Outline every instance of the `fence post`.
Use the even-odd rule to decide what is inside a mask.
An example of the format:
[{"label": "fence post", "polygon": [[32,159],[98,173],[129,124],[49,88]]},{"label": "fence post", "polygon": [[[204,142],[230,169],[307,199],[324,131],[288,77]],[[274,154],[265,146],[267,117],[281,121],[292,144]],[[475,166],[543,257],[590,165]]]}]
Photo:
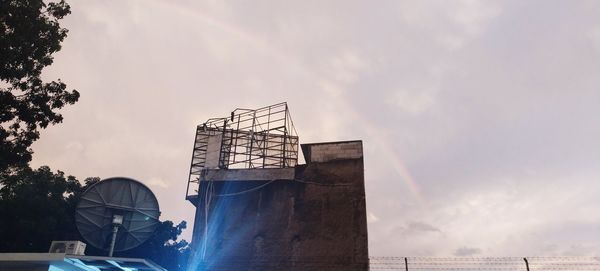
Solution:
[{"label": "fence post", "polygon": [[530,271],[529,266],[529,264],[527,258],[523,258],[523,259],[525,262],[526,266],[526,270],[529,271]]},{"label": "fence post", "polygon": [[405,270],[408,271],[408,267],[407,258],[406,257],[404,258],[405,264]]}]

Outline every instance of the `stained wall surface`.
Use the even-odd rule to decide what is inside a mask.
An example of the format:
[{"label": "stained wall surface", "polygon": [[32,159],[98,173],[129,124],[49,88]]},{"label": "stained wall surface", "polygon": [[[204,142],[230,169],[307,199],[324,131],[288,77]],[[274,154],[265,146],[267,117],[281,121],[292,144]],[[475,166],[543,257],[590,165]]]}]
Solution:
[{"label": "stained wall surface", "polygon": [[[192,244],[193,252],[189,264],[197,270],[368,270],[368,250],[362,145],[361,141],[346,142],[309,144],[302,145],[307,164],[296,166],[292,178],[289,169],[281,169],[281,175],[274,169],[251,175],[253,180],[240,180],[240,172],[231,172],[234,180],[227,180],[228,170],[206,175],[222,177],[201,182],[199,197],[196,202],[197,208]],[[261,173],[265,180],[255,180]]]}]

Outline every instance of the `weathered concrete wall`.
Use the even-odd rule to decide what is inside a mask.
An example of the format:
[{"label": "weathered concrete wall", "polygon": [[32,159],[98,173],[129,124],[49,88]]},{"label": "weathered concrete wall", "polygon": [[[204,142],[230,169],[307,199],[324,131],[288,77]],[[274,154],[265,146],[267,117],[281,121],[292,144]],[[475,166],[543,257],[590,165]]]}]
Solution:
[{"label": "weathered concrete wall", "polygon": [[[368,253],[362,146],[361,141],[356,141],[351,144],[325,144],[303,145],[303,149],[310,149],[311,157],[307,157],[308,164],[295,167],[294,179],[283,180],[251,181],[247,180],[202,182],[194,229],[193,244],[193,254],[190,265],[201,270],[368,270]],[[208,221],[205,215],[208,202]],[[274,174],[280,176],[287,174]]]},{"label": "weathered concrete wall", "polygon": [[314,162],[325,162],[343,159],[358,159],[363,157],[362,145],[362,141],[346,141],[342,142],[319,143],[313,144],[306,144],[302,145],[303,152],[307,163]]}]

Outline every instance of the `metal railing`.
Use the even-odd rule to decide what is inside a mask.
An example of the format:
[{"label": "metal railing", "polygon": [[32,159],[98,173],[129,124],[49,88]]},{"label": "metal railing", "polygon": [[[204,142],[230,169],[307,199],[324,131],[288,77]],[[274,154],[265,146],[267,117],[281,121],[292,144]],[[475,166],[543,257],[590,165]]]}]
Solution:
[{"label": "metal railing", "polygon": [[[186,197],[197,195],[198,186],[203,169],[210,167],[223,169],[240,168],[250,169],[255,168],[282,168],[296,166],[298,157],[298,137],[292,121],[287,104],[284,102],[256,109],[246,109],[238,108],[231,112],[229,117],[212,118],[197,127],[187,188]],[[216,153],[211,153],[214,140],[220,141],[220,146]],[[219,159],[214,162],[210,159]]]}]

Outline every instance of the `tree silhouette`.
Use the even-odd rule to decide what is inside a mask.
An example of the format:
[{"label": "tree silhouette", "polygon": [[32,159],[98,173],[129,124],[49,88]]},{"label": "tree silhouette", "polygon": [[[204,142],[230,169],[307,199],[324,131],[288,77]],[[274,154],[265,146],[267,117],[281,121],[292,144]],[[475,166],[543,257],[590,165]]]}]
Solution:
[{"label": "tree silhouette", "polygon": [[[25,166],[10,174],[0,174],[0,229],[0,252],[47,252],[52,240],[78,240],[85,241],[78,232],[74,219],[76,204],[85,190],[90,186],[101,180],[97,177],[86,178],[83,186],[74,176],[67,176],[61,171],[53,172],[47,165],[35,170]],[[188,243],[184,240],[177,240],[179,236],[186,227],[185,220],[176,225],[171,221],[167,220],[161,222],[151,238],[132,250],[114,253],[116,257],[130,257],[150,259],[169,270],[183,270],[186,262],[189,251]],[[106,256],[107,252],[88,245],[85,255]]]},{"label": "tree silhouette", "polygon": [[[47,252],[52,240],[82,240],[74,221],[76,203],[87,187],[99,181],[99,178],[87,178],[83,186],[74,176],[67,176],[61,171],[53,172],[47,165],[34,170],[29,167],[33,152],[31,146],[35,140],[39,139],[39,130],[61,122],[63,118],[58,111],[66,105],[73,104],[79,99],[79,93],[75,90],[68,91],[65,83],[60,80],[45,82],[41,79],[42,70],[53,62],[52,54],[60,50],[62,41],[66,38],[68,30],[60,26],[59,21],[70,13],[70,6],[63,0],[59,2],[52,2],[40,0],[0,0],[0,241],[0,252]],[[170,221],[162,221],[153,237],[136,249],[126,252],[120,255],[151,259],[171,270],[183,270],[188,248],[186,240],[176,241],[186,225],[184,221],[177,225]],[[87,255],[105,255],[105,252],[89,247]]]},{"label": "tree silhouette", "polygon": [[61,28],[58,21],[70,13],[70,7],[65,1],[45,3],[41,0],[4,1],[0,2],[0,171],[24,166],[31,160],[32,151],[30,147],[34,141],[39,138],[39,130],[62,121],[62,115],[57,112],[66,105],[75,103],[79,99],[79,94],[76,90],[66,91],[66,84],[60,81],[43,82],[41,75],[43,68],[53,63],[52,54],[61,49],[61,43],[67,35],[67,29]]},{"label": "tree silhouette", "polygon": [[0,175],[0,217],[0,233],[2,241],[0,245],[0,252],[47,252],[51,240],[66,240],[77,239],[78,235],[74,221],[74,208],[77,195],[81,193],[83,186],[72,176],[65,176],[63,172],[53,173],[47,166],[34,170],[27,167],[21,168],[14,174],[4,174]]}]

